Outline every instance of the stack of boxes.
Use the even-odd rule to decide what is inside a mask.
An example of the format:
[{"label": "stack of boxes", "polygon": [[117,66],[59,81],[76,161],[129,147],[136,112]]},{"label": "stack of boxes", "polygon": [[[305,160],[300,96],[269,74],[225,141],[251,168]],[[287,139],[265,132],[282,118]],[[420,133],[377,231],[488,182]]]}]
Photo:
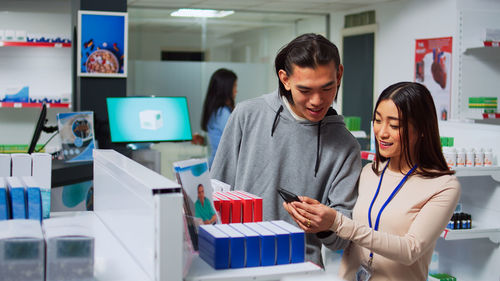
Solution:
[{"label": "stack of boxes", "polygon": [[202,225],[199,229],[199,256],[215,269],[240,268],[245,267],[266,266],[304,262],[305,258],[305,233],[300,229],[284,221],[272,221],[270,222],[244,223],[211,225]]},{"label": "stack of boxes", "polygon": [[44,218],[48,218],[50,214],[51,162],[51,156],[45,153],[21,154],[0,154],[0,220],[17,219],[32,219],[40,221]]},{"label": "stack of boxes", "polygon": [[219,214],[221,219],[221,224],[256,222],[262,221],[262,198],[244,191],[230,191],[226,192],[213,192],[213,201],[215,209]]}]

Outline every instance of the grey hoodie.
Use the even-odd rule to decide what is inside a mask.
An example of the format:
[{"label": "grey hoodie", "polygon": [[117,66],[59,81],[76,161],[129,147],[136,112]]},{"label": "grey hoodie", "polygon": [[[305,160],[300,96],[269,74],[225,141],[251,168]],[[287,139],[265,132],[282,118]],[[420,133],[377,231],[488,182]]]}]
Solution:
[{"label": "grey hoodie", "polygon": [[[333,110],[321,122],[297,121],[289,112],[276,91],[270,94],[239,103],[232,113],[224,130],[211,170],[211,177],[230,184],[234,190],[244,190],[263,198],[263,217],[264,221],[281,219],[296,225],[282,205],[283,201],[276,190],[279,186],[300,195],[304,195],[316,199],[350,217],[357,197],[357,182],[361,169],[360,149],[357,141],[346,128],[342,118]],[[320,251],[321,243],[333,250],[345,248],[348,243],[332,233],[321,239],[315,234],[307,234],[306,259],[323,266]]]}]

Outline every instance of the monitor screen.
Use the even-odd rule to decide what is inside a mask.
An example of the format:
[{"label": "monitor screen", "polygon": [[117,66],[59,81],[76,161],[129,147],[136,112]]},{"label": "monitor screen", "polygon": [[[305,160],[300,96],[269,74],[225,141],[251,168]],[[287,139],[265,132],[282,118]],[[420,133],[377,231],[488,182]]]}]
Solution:
[{"label": "monitor screen", "polygon": [[35,148],[38,141],[40,137],[42,131],[43,131],[46,120],[47,108],[45,103],[42,103],[42,108],[38,117],[38,120],[34,130],[30,144],[27,153],[30,154],[34,152],[35,152]]},{"label": "monitor screen", "polygon": [[188,141],[192,139],[188,107],[186,97],[107,97],[107,106],[111,138],[111,142],[125,142],[129,143],[138,142]]}]

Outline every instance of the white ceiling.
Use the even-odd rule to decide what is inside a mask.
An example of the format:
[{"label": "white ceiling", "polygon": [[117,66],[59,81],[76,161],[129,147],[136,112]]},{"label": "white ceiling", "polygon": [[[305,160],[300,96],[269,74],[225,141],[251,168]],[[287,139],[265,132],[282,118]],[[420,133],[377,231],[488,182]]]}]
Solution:
[{"label": "white ceiling", "polygon": [[203,20],[188,18],[178,18],[170,16],[171,12],[179,8],[202,8],[232,10],[237,11],[232,15],[222,18],[206,20],[206,34],[217,37],[240,32],[272,26],[289,25],[301,20],[315,18],[322,18],[331,12],[362,8],[373,4],[397,0],[128,0],[129,24],[131,30],[149,31],[167,33],[171,32],[200,33]]},{"label": "white ceiling", "polygon": [[127,0],[129,8],[139,7],[162,8],[202,8],[239,10],[263,12],[274,12],[281,13],[285,12],[298,13],[313,13],[324,14],[336,11],[342,11],[359,8],[376,3],[389,2],[392,0],[245,0],[158,0]]}]

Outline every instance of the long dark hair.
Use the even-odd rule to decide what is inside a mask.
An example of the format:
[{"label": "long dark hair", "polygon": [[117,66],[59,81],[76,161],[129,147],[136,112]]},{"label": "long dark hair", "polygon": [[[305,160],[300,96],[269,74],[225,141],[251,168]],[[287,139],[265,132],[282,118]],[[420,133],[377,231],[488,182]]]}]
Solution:
[{"label": "long dark hair", "polygon": [[[292,98],[291,91],[287,91],[279,78],[279,70],[284,70],[289,77],[293,74],[293,66],[314,68],[319,65],[326,65],[332,62],[334,62],[337,71],[339,71],[340,62],[341,64],[338,47],[320,34],[307,33],[299,36],[283,47],[282,47],[275,59],[275,70],[278,77],[279,85],[279,92],[280,96],[285,96],[290,104],[294,104]],[[338,81],[338,88],[340,85],[340,81]]]},{"label": "long dark hair", "polygon": [[211,77],[204,102],[201,123],[201,128],[205,131],[207,131],[207,125],[212,113],[216,112],[220,108],[225,106],[229,107],[231,111],[234,109],[235,103],[233,96],[233,88],[237,78],[236,74],[232,71],[227,69],[221,68],[214,72]]},{"label": "long dark hair", "polygon": [[[376,113],[378,106],[382,101],[387,100],[393,101],[397,108],[400,128],[401,154],[406,156],[407,164],[411,167],[417,164],[418,166],[416,173],[426,177],[434,177],[454,174],[454,171],[449,170],[441,149],[439,131],[435,107],[432,96],[426,87],[422,84],[410,82],[399,82],[388,87],[381,93],[376,104],[372,120],[375,121]],[[373,162],[372,169],[376,174],[380,174],[379,164],[388,160],[379,153],[378,141],[376,141],[376,158],[378,161]],[[414,160],[410,152],[410,145],[408,132],[410,124],[414,127],[415,135],[419,138],[414,146]]]}]

